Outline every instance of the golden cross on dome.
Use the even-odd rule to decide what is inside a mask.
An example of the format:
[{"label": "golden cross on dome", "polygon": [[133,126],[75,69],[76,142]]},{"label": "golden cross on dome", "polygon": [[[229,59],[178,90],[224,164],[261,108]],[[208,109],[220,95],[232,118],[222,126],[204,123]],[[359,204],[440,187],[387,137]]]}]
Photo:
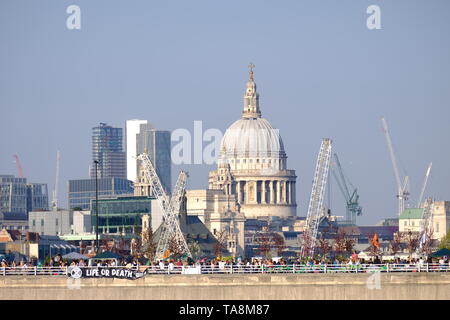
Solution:
[{"label": "golden cross on dome", "polygon": [[250,80],[253,80],[253,70],[255,67],[256,66],[252,63],[251,62],[248,66],[248,67],[250,71]]}]

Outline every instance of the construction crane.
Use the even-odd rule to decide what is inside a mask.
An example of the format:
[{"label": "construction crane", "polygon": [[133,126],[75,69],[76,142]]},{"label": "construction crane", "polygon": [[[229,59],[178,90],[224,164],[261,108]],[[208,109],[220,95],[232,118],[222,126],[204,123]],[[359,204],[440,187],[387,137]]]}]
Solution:
[{"label": "construction crane", "polygon": [[166,193],[153,165],[147,153],[142,153],[136,159],[142,161],[142,165],[144,168],[144,172],[150,184],[153,194],[157,199],[163,214],[163,221],[161,228],[160,236],[157,244],[156,255],[156,259],[163,260],[169,248],[169,242],[173,239],[179,247],[180,251],[189,257],[192,257],[186,241],[180,227],[178,214],[180,209],[181,200],[184,195],[187,179],[187,172],[181,171],[171,198]]},{"label": "construction crane", "polygon": [[423,250],[424,246],[424,244],[430,240],[429,238],[432,232],[432,227],[433,229],[432,222],[433,215],[432,212],[432,206],[433,202],[431,198],[427,198],[424,204],[423,212],[422,217],[422,222],[420,234],[419,239],[419,249]]},{"label": "construction crane", "polygon": [[[346,179],[341,165],[337,154],[334,153],[335,164],[332,168],[332,172],[334,176],[338,186],[342,193],[345,199],[346,203],[346,218],[348,224],[356,225],[356,216],[362,215],[362,208],[359,204],[359,196],[355,187]],[[348,186],[349,184],[352,190],[350,191]],[[339,177],[336,172],[336,170],[339,174]]]},{"label": "construction crane", "polygon": [[417,207],[418,208],[420,208],[423,198],[424,194],[427,184],[429,176],[431,171],[432,165],[432,163],[430,163],[427,169],[426,173],[422,187],[420,195],[418,200]]},{"label": "construction crane", "polygon": [[21,163],[18,155],[16,154],[12,156],[15,158],[15,162],[18,172],[18,176],[23,179],[24,175]]},{"label": "construction crane", "polygon": [[332,144],[332,140],[325,137],[322,141],[317,160],[311,194],[307,214],[304,239],[308,239],[309,248],[304,242],[301,249],[301,257],[313,256],[316,244],[318,228],[321,220],[324,214],[323,205],[325,191],[328,178],[330,163]]},{"label": "construction crane", "polygon": [[60,159],[60,152],[58,149],[56,157],[56,166],[55,183],[53,192],[52,197],[52,209],[53,211],[57,211],[58,207],[58,189],[59,179]]},{"label": "construction crane", "polygon": [[398,169],[397,162],[392,144],[392,142],[387,123],[385,119],[386,118],[382,118],[382,122],[385,136],[386,138],[391,160],[393,167],[396,181],[398,190],[397,196],[398,200],[398,212],[399,216],[405,209],[405,204],[408,199],[409,195],[409,177],[405,176],[402,184],[400,174]]}]

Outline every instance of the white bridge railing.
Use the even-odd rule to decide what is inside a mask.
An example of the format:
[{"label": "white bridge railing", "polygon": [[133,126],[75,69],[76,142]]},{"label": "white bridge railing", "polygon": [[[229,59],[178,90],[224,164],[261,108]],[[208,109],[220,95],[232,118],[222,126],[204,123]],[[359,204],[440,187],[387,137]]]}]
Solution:
[{"label": "white bridge railing", "polygon": [[[139,271],[146,271],[147,275],[158,274],[168,274],[172,275],[179,274],[274,274],[329,273],[356,273],[379,272],[450,272],[450,267],[448,263],[445,264],[355,264],[351,265],[345,264],[332,264],[310,265],[297,264],[285,265],[252,265],[248,266],[242,265],[233,265],[213,266],[209,265],[195,266],[169,266],[167,265],[162,268],[158,265],[154,266],[139,266]],[[68,276],[73,267],[69,266],[65,267],[0,267],[0,276]],[[137,270],[137,267],[111,267]],[[107,267],[81,267],[84,268],[109,268]]]}]

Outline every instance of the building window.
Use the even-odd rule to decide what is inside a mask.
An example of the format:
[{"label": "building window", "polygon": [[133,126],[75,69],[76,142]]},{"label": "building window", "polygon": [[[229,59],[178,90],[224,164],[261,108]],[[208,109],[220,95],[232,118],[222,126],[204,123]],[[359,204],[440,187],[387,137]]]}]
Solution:
[{"label": "building window", "polygon": [[44,224],[44,219],[41,219],[41,225],[43,228]]},{"label": "building window", "polygon": [[36,225],[36,221],[34,220],[32,220],[32,226],[35,227]]},{"label": "building window", "polygon": [[439,233],[439,222],[437,222],[436,225],[436,232]]},{"label": "building window", "polygon": [[57,217],[55,221],[56,225],[57,227],[58,225],[58,221]]}]

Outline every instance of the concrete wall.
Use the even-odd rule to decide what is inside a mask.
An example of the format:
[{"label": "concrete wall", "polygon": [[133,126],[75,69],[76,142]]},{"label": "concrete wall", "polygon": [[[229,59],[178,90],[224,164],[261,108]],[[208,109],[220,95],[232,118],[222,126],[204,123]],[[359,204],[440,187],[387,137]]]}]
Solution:
[{"label": "concrete wall", "polygon": [[41,211],[29,212],[29,216],[28,220],[30,232],[36,232],[42,235],[47,235],[54,236],[58,235],[71,234],[71,226],[73,223],[73,212],[66,210],[60,210],[56,211]]},{"label": "concrete wall", "polygon": [[367,280],[371,274],[332,274],[322,275],[314,274],[292,275],[180,275],[150,275],[138,280],[108,279],[84,279],[76,280],[62,276],[41,276],[37,277],[23,276],[0,276],[0,299],[144,299],[162,299],[166,300],[181,299],[217,300],[232,299],[244,300],[249,299],[403,299],[450,299],[450,273],[417,273],[387,274],[380,274],[380,289],[368,289]]}]

